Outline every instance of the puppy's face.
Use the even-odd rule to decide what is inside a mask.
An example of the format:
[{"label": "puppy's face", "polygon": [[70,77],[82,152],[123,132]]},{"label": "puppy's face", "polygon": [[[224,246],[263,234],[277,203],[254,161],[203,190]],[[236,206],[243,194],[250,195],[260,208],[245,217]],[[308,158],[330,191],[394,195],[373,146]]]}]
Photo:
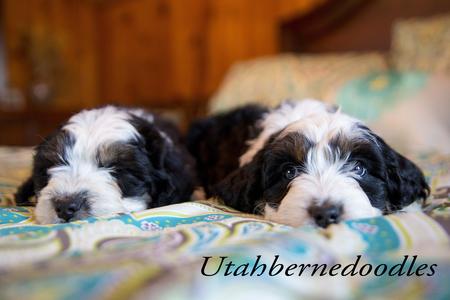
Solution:
[{"label": "puppy's face", "polygon": [[[76,220],[91,216],[101,216],[145,209],[156,196],[156,185],[163,174],[158,165],[159,156],[163,152],[160,148],[152,147],[138,131],[138,123],[146,124],[146,120],[140,119],[114,107],[108,107],[101,109],[81,112],[70,119],[67,124],[37,147],[34,162],[33,178],[37,201],[35,214],[38,222],[43,223],[58,223]],[[155,135],[153,139],[162,147],[167,141],[153,128],[149,125],[147,133]],[[155,152],[150,155],[149,148]]]},{"label": "puppy's face", "polygon": [[244,211],[261,213],[269,220],[295,226],[314,223],[322,227],[348,219],[371,217],[399,209],[417,199],[426,197],[428,188],[420,171],[416,166],[393,150],[381,139],[355,119],[342,114],[324,110],[304,117],[297,121],[291,123],[271,136],[251,160],[218,185],[219,194],[229,201],[234,197]]}]

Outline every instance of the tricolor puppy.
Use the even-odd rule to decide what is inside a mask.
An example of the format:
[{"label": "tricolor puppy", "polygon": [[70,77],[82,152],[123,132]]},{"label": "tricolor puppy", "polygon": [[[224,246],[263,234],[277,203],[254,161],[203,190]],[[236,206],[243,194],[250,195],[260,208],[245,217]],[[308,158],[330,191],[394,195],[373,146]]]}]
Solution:
[{"label": "tricolor puppy", "polygon": [[36,195],[37,199],[35,214],[38,223],[62,223],[93,216],[105,216],[117,213],[124,213],[181,202],[189,200],[193,187],[193,160],[181,143],[178,131],[172,123],[142,110],[136,110],[107,106],[102,108],[82,111],[72,117],[57,130],[36,147],[35,151],[32,175],[18,190],[16,197],[18,203],[27,203],[29,197]]},{"label": "tricolor puppy", "polygon": [[191,128],[189,135],[189,148],[196,157],[199,176],[208,196],[219,197],[228,205],[244,212],[262,214],[266,219],[295,226],[315,223],[322,227],[348,219],[370,217],[397,211],[419,199],[425,199],[430,192],[422,172],[410,161],[392,149],[378,136],[359,121],[316,100],[286,102],[272,110],[253,105],[241,108],[197,122]]}]

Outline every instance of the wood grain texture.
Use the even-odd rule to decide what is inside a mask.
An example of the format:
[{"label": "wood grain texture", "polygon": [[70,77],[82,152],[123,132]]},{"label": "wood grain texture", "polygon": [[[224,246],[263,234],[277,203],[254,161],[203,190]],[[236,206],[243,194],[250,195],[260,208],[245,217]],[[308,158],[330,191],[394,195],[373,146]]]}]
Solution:
[{"label": "wood grain texture", "polygon": [[[96,33],[93,29],[95,22],[95,17],[92,5],[86,1],[68,0],[4,0],[2,4],[3,26],[6,48],[9,85],[20,89],[27,98],[33,98],[33,88],[45,83],[50,91],[50,97],[43,97],[48,101],[41,104],[55,110],[96,105],[98,99],[97,48]],[[30,105],[38,105],[40,99],[35,99]]]},{"label": "wood grain texture", "polygon": [[[12,119],[0,111],[0,127],[12,129],[0,132],[0,144],[30,144],[38,141],[30,136],[44,135],[51,128],[57,126],[56,118],[47,118],[47,111],[65,116],[68,112],[110,103],[181,112],[182,124],[184,128],[190,120],[204,111],[206,101],[219,85],[229,67],[236,61],[277,53],[279,49],[279,23],[288,16],[300,14],[311,9],[321,0],[108,0],[0,0],[1,23],[5,42],[6,62],[9,86],[21,91],[26,100],[24,111],[13,114]],[[42,120],[47,120],[44,128],[41,124]]]},{"label": "wood grain texture", "polygon": [[2,0],[2,6],[11,84],[18,87],[31,98],[30,90],[37,83],[43,82],[49,85],[51,92],[49,103],[44,103],[56,109],[91,106],[111,102],[129,105],[145,103],[156,103],[169,106],[177,104],[181,101],[194,101],[207,98],[217,87],[230,65],[236,61],[278,52],[278,24],[283,17],[310,9],[318,0],[192,0],[188,1],[172,0],[125,0],[103,1],[75,0]]}]

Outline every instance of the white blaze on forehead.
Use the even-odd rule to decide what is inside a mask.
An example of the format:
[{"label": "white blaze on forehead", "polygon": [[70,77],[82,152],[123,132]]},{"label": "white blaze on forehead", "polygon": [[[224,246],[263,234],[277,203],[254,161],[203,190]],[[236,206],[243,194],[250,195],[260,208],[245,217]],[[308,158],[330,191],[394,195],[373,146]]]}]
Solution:
[{"label": "white blaze on forehead", "polygon": [[250,147],[240,158],[240,167],[250,162],[258,151],[262,149],[270,136],[278,132],[281,132],[278,138],[281,138],[292,132],[298,132],[305,136],[314,143],[328,143],[331,139],[339,134],[343,134],[348,138],[357,137],[361,137],[364,132],[354,125],[362,123],[360,121],[333,109],[333,108],[326,104],[317,100],[308,99],[299,101],[289,101],[282,104],[276,109],[265,115],[260,124],[262,131],[257,138],[249,142]]},{"label": "white blaze on forehead", "polygon": [[83,111],[71,117],[63,129],[71,133],[75,139],[75,143],[68,153],[70,159],[70,155],[89,157],[95,156],[100,145],[110,144],[116,142],[125,142],[137,138],[139,134],[133,125],[129,122],[130,114],[125,110],[110,106],[103,108]]},{"label": "white blaze on forehead", "polygon": [[260,124],[262,130],[257,138],[249,142],[250,147],[248,149],[240,158],[240,167],[250,162],[258,151],[262,149],[267,140],[275,133],[280,131],[290,124],[317,114],[325,114],[332,109],[331,107],[317,100],[309,99],[298,101],[293,100],[284,102],[277,108],[266,114]]},{"label": "white blaze on forehead", "polygon": [[294,122],[288,125],[283,129],[278,138],[282,138],[288,134],[294,132],[300,133],[307,138],[307,139],[315,144],[322,144],[326,145],[330,141],[340,135],[341,136],[349,140],[353,138],[360,137],[362,136],[362,132],[356,125],[360,123],[359,121],[349,116],[342,114],[338,111],[334,113],[323,112],[311,115]]}]

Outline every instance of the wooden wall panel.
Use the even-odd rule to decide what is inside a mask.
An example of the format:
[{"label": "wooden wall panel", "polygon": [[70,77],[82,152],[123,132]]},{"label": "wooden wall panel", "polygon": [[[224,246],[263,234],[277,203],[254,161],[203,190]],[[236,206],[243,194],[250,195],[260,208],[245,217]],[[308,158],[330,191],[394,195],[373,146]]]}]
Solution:
[{"label": "wooden wall panel", "polygon": [[142,102],[154,98],[165,98],[169,94],[168,81],[170,68],[169,45],[167,37],[169,33],[168,19],[165,15],[164,3],[158,0],[152,1],[137,0],[135,1],[118,1],[112,4],[105,3],[104,8],[99,10],[102,26],[100,30],[101,34],[101,57],[102,95],[105,101],[120,101],[128,104],[134,101]]},{"label": "wooden wall panel", "polygon": [[308,12],[312,10],[327,1],[325,0],[295,0],[291,1],[287,0],[285,1],[277,1],[277,18],[278,22],[295,17],[300,17],[304,13]]},{"label": "wooden wall panel", "polygon": [[129,105],[168,106],[205,99],[211,95],[218,86],[228,68],[236,61],[279,52],[278,26],[282,18],[305,11],[321,0],[108,0],[3,0],[2,5],[11,85],[21,88],[29,96],[31,87],[42,81],[47,84],[54,93],[49,102],[44,104],[59,110],[75,109],[111,102]]},{"label": "wooden wall panel", "polygon": [[129,103],[148,103],[151,99],[169,101],[176,99],[190,99],[195,96],[200,84],[199,80],[203,59],[202,52],[203,44],[201,32],[205,27],[205,0],[182,1],[174,0],[135,0],[133,1],[119,1],[113,4],[105,3],[99,11],[102,55],[101,62],[102,90],[105,101],[117,100]]},{"label": "wooden wall panel", "polygon": [[175,98],[184,99],[195,98],[200,95],[204,84],[206,56],[206,37],[204,33],[207,29],[209,24],[209,9],[207,0],[197,0],[185,1],[181,6],[179,0],[170,0],[170,6],[171,16],[169,41],[171,45],[170,50],[170,61],[172,74],[170,83],[174,88],[173,94]]},{"label": "wooden wall panel", "polygon": [[256,1],[222,0],[208,0],[210,14],[206,34],[207,55],[203,94],[211,95],[218,86],[227,70],[234,62],[266,55],[271,55],[280,51],[279,38],[279,25],[281,20],[292,15],[306,13],[324,0],[260,0]]},{"label": "wooden wall panel", "polygon": [[206,95],[214,91],[224,74],[224,73],[233,62],[263,55],[275,53],[277,50],[276,27],[274,23],[274,6],[275,2],[272,0],[262,0],[258,1],[258,5],[251,1],[238,1],[221,0],[217,1],[210,1],[210,18],[206,34],[207,42],[206,46],[207,48],[206,73],[204,85]]},{"label": "wooden wall panel", "polygon": [[[68,109],[95,105],[99,95],[99,91],[97,56],[98,56],[95,26],[95,17],[93,7],[89,1],[69,0],[3,0],[2,5],[2,15],[6,49],[9,84],[14,87],[20,88],[26,97],[35,99],[35,104],[43,100],[42,106],[53,109]],[[46,86],[50,92],[45,96]]]}]

